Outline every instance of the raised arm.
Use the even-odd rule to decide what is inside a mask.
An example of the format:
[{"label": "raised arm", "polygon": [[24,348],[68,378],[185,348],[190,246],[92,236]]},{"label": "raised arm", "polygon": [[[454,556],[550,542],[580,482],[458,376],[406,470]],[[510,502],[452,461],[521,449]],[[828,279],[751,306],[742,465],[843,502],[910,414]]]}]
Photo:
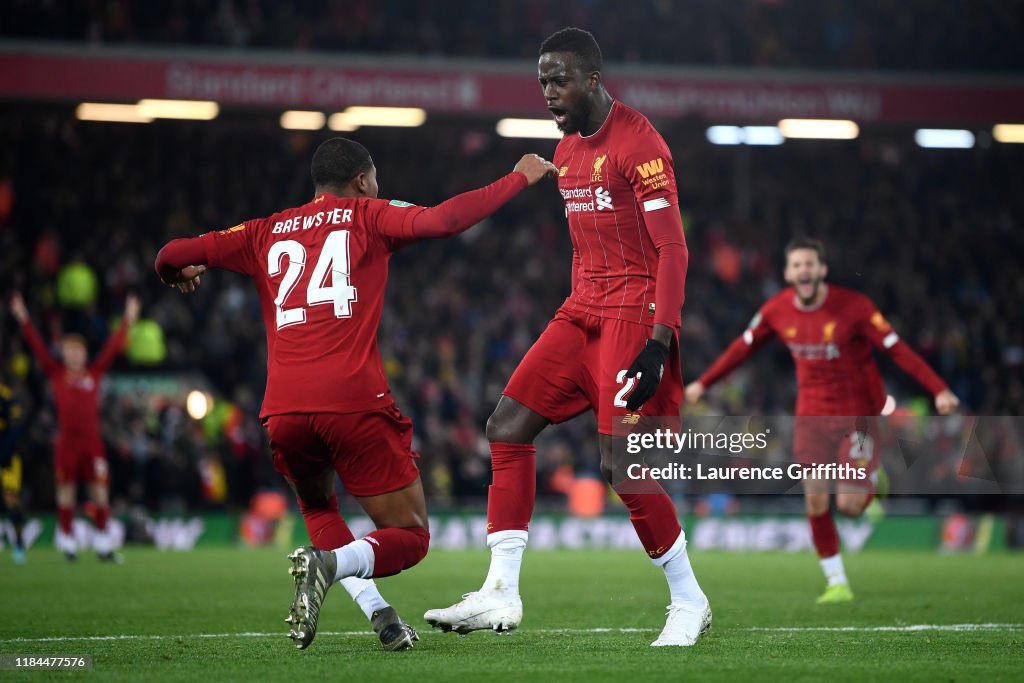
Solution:
[{"label": "raised arm", "polygon": [[22,296],[19,292],[15,292],[12,297],[10,305],[12,314],[18,323],[30,350],[42,367],[45,373],[50,376],[60,372],[62,366],[52,355],[38,331],[32,323]]},{"label": "raised arm", "polygon": [[[379,210],[375,223],[379,232],[396,241],[403,242],[451,236],[467,230],[495,212],[525,188],[536,183],[542,178],[557,175],[557,169],[549,162],[534,154],[526,154],[516,165],[512,172],[487,186],[460,194],[434,207],[415,210],[412,214],[407,210]],[[389,207],[387,203],[381,203],[382,208]]]},{"label": "raised arm", "polygon": [[685,390],[685,397],[688,402],[695,403],[701,398],[705,390],[728,375],[747,360],[770,339],[774,336],[774,331],[763,321],[763,308],[753,318],[744,333],[734,340],[726,350],[717,358],[709,369],[696,381],[688,385]]},{"label": "raised arm", "polygon": [[97,375],[105,375],[112,366],[117,356],[124,350],[128,332],[138,318],[140,307],[139,299],[134,295],[128,295],[122,320],[115,332],[107,341],[90,367],[90,371]]}]

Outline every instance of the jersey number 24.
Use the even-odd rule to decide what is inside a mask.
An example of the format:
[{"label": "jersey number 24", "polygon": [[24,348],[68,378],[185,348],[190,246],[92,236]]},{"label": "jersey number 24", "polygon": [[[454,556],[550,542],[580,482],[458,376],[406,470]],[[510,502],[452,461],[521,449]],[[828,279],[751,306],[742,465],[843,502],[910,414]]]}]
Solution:
[{"label": "jersey number 24", "polygon": [[[309,281],[306,291],[307,305],[333,304],[336,318],[349,318],[352,314],[352,303],[357,301],[357,289],[350,284],[349,230],[331,232],[326,239]],[[281,274],[283,256],[287,256],[288,264],[275,299],[277,329],[304,323],[306,319],[306,307],[284,308],[285,303],[303,274],[306,264],[306,251],[301,243],[291,240],[275,242],[268,252],[268,272],[271,277]]]}]

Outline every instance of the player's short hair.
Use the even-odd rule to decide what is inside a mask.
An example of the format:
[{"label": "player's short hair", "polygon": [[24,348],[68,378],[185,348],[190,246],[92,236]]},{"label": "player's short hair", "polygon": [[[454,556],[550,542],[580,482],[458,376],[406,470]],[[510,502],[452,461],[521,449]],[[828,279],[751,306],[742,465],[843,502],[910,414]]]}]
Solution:
[{"label": "player's short hair", "polygon": [[62,343],[72,343],[80,345],[87,350],[89,348],[85,337],[77,333],[65,333],[62,338]]},{"label": "player's short hair", "polygon": [[575,27],[566,27],[551,35],[542,42],[539,52],[540,55],[553,52],[564,52],[573,54],[580,69],[585,73],[590,73],[601,70],[603,66],[603,57],[599,46],[593,35],[586,30]]},{"label": "player's short hair", "polygon": [[821,263],[827,263],[827,259],[825,246],[822,241],[812,238],[804,236],[800,236],[791,240],[785,247],[784,253],[787,260],[791,252],[800,249],[809,249],[815,251]]},{"label": "player's short hair", "polygon": [[336,136],[321,143],[314,153],[311,164],[311,175],[314,185],[319,187],[332,186],[344,186],[361,172],[368,171],[374,164],[367,149],[356,141]]}]

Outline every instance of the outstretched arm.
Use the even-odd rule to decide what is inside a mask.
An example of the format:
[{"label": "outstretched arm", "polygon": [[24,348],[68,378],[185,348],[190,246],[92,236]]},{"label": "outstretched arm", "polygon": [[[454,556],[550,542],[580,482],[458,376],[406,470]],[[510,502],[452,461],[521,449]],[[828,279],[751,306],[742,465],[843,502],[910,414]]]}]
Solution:
[{"label": "outstretched arm", "polygon": [[725,377],[747,360],[774,335],[773,330],[763,321],[763,309],[752,320],[747,329],[741,336],[735,339],[704,374],[696,381],[688,385],[685,389],[685,398],[690,403],[695,403],[700,399],[707,388]]},{"label": "outstretched arm", "polygon": [[200,238],[182,238],[173,240],[165,245],[158,254],[155,264],[156,271],[163,282],[178,289],[184,293],[194,291],[200,283],[200,274],[205,271],[207,258],[205,249]]},{"label": "outstretched arm", "polygon": [[918,353],[899,337],[879,311],[872,309],[867,317],[862,323],[862,330],[874,346],[887,353],[899,367],[913,377],[933,395],[936,409],[942,415],[951,414],[959,405],[959,400],[946,384]]},{"label": "outstretched arm", "polygon": [[557,169],[549,162],[534,154],[527,154],[519,161],[512,172],[487,186],[460,194],[434,207],[419,210],[409,215],[406,210],[379,211],[376,223],[379,232],[399,242],[403,242],[451,236],[467,230],[496,211],[524,189],[545,177],[557,175]]},{"label": "outstretched arm", "polygon": [[61,370],[61,364],[53,357],[38,331],[32,323],[20,292],[15,292],[11,300],[10,306],[12,314],[18,322],[22,332],[31,351],[38,361],[47,375],[52,376]]},{"label": "outstretched arm", "polygon": [[198,237],[174,240],[165,245],[156,256],[155,269],[164,282],[184,293],[193,292],[200,283],[200,275],[209,267],[220,268],[234,272],[248,274],[253,267],[254,259],[250,238],[253,228],[246,222],[225,230],[209,232]]}]

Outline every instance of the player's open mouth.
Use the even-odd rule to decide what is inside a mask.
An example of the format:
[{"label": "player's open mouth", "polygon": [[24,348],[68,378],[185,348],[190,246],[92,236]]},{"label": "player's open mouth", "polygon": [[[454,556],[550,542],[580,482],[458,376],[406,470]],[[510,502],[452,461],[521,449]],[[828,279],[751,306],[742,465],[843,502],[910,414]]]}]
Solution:
[{"label": "player's open mouth", "polygon": [[561,127],[567,122],[568,116],[565,110],[560,108],[554,107],[549,107],[549,110],[552,114],[557,125]]}]

